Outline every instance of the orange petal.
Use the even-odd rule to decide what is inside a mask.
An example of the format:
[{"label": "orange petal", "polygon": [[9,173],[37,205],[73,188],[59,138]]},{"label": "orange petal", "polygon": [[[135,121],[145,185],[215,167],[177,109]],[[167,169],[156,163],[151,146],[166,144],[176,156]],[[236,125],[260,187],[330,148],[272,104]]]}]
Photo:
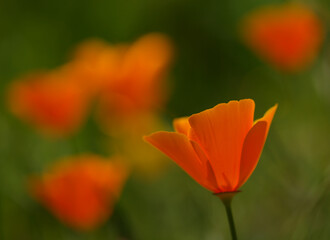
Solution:
[{"label": "orange petal", "polygon": [[237,186],[237,189],[245,183],[254,170],[257,164],[263,148],[266,139],[267,123],[264,121],[258,121],[252,128],[247,135],[243,145],[241,162],[240,169],[240,178],[239,182]]},{"label": "orange petal", "polygon": [[[179,133],[163,132],[157,132],[143,138],[148,142],[161,151],[173,160],[182,168],[196,181],[201,185],[211,191],[216,192],[218,189],[217,185],[213,182],[208,180],[207,176],[212,174],[208,172],[207,165],[205,162],[205,158],[201,159],[198,157],[191,142],[189,140],[185,135]],[[198,153],[201,154],[201,152]]]},{"label": "orange petal", "polygon": [[[190,140],[190,142],[195,151],[196,154],[201,161],[204,166],[203,174],[204,173],[203,179],[205,179],[206,183],[207,185],[208,183],[211,187],[216,186],[218,186],[212,167],[204,152],[200,146],[195,142]],[[221,190],[217,187],[216,189],[211,189],[212,191],[216,193],[220,191]]]},{"label": "orange petal", "polygon": [[170,39],[165,35],[157,33],[151,33],[140,38],[132,45],[127,58],[128,63],[139,61],[144,64],[145,68],[152,71],[160,69],[166,66],[170,60],[173,51],[172,46]]},{"label": "orange petal", "polygon": [[277,104],[275,106],[269,109],[261,119],[257,120],[252,128],[249,132],[246,137],[243,145],[241,161],[240,170],[240,179],[237,188],[243,185],[250,176],[254,170],[257,164],[261,154],[272,120],[277,108]]},{"label": "orange petal", "polygon": [[110,104],[105,101],[105,106],[109,105],[111,114],[114,110],[119,115],[127,116],[141,112],[153,110],[160,108],[164,103],[167,98],[167,86],[164,80],[165,74],[172,55],[172,45],[169,39],[165,35],[153,33],[155,34],[149,34],[141,38],[129,47],[119,60],[119,64],[115,71],[114,78],[104,94],[105,98],[109,100]]},{"label": "orange petal", "polygon": [[278,104],[275,105],[266,112],[262,118],[256,120],[255,123],[255,124],[259,121],[266,121],[267,123],[267,127],[266,136],[267,136],[272,120],[278,107]]},{"label": "orange petal", "polygon": [[244,140],[248,132],[251,128],[253,124],[254,106],[254,100],[249,99],[238,101],[232,101],[226,104],[220,104],[211,109],[193,115],[189,118],[189,122],[192,128],[194,134],[189,135],[194,136],[198,139],[195,139],[205,151],[214,171],[218,184],[222,191],[233,191],[239,180],[239,171],[241,155],[241,152]]},{"label": "orange petal", "polygon": [[180,117],[182,118],[177,118],[173,120],[173,125],[176,132],[181,133],[187,136],[188,134],[189,128],[190,130],[190,125],[188,119],[188,117]]}]

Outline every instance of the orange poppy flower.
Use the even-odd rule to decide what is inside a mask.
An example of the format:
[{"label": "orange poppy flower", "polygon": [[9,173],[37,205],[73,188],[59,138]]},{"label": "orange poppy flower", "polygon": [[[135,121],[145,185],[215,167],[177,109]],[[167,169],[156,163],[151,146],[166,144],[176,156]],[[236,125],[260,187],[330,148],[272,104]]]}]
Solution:
[{"label": "orange poppy flower", "polygon": [[78,82],[78,85],[97,96],[99,101],[99,109],[98,114],[100,122],[106,127],[111,122],[118,118],[117,124],[122,122],[124,118],[129,118],[141,114],[148,114],[161,106],[165,100],[167,94],[164,82],[164,76],[172,56],[172,46],[169,39],[164,35],[156,33],[152,33],[142,37],[132,44],[123,44],[111,45],[96,39],[87,41],[78,46],[73,56],[73,60],[61,68],[65,72]]},{"label": "orange poppy flower", "polygon": [[324,30],[321,22],[317,16],[311,11],[310,7],[298,4],[287,4],[283,5],[263,7],[249,14],[243,21],[242,26],[244,41],[263,58],[281,70],[286,71],[293,72],[301,70],[310,65],[317,55],[324,37]]},{"label": "orange poppy flower", "polygon": [[[152,33],[142,37],[132,44],[123,44],[111,45],[99,40],[90,40],[79,45],[74,54],[73,60],[61,69],[66,72],[79,82],[78,85],[92,92],[98,101],[97,110],[97,119],[105,133],[112,137],[111,144],[115,151],[120,151],[120,155],[124,157],[132,168],[143,175],[153,176],[162,170],[167,162],[164,158],[159,157],[157,151],[150,150],[145,142],[140,138],[149,131],[154,129],[153,126],[161,124],[155,113],[165,101],[167,93],[164,81],[164,77],[168,66],[172,56],[172,46],[169,39],[164,35],[156,33]],[[137,150],[140,154],[134,154]],[[136,150],[132,152],[132,147]]]},{"label": "orange poppy flower", "polygon": [[143,138],[171,158],[193,178],[200,184],[209,190],[215,193],[232,192],[237,191],[247,180],[254,170],[256,166],[264,145],[268,132],[271,123],[277,107],[275,106],[268,110],[263,117],[253,122],[255,105],[253,100],[249,99],[238,101],[231,101],[228,103],[219,104],[212,108],[186,118],[182,118],[174,120],[174,127],[177,132],[157,132]]},{"label": "orange poppy flower", "polygon": [[148,110],[154,110],[162,101],[164,96],[163,91],[163,84],[162,80],[164,72],[169,62],[171,54],[171,47],[169,41],[165,36],[158,34],[151,34],[145,36],[140,39],[129,48],[126,54],[121,70],[118,74],[117,78],[109,84],[110,90],[118,95],[117,99],[114,99],[118,109],[118,111],[123,111]]},{"label": "orange poppy flower", "polygon": [[45,173],[40,177],[31,179],[30,186],[31,194],[54,214],[58,218],[64,223],[78,230],[90,230],[96,227],[107,219],[110,215],[113,209],[115,203],[119,197],[121,190],[127,176],[127,169],[119,161],[109,161],[100,157],[92,155],[81,156],[64,159],[53,166],[51,170]]},{"label": "orange poppy flower", "polygon": [[101,40],[96,39],[92,39],[84,42],[79,45],[74,52],[72,61],[62,67],[60,70],[73,77],[71,78],[75,80],[77,84],[92,94],[97,95],[105,86],[109,81],[115,77],[116,73],[121,67],[121,62],[124,54],[128,46],[124,45],[110,45],[105,42]]},{"label": "orange poppy flower", "polygon": [[85,117],[89,101],[88,95],[72,81],[65,76],[54,72],[55,73],[42,73],[29,76],[20,81],[13,82],[9,88],[8,101],[10,109],[14,114],[39,128],[43,132],[55,136],[60,136],[72,133],[73,132],[78,129]]}]

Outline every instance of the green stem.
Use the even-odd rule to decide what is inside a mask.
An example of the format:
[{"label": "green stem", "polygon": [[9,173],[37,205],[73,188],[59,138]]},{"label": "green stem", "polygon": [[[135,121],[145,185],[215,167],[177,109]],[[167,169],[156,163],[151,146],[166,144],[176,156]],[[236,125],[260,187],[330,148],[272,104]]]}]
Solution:
[{"label": "green stem", "polygon": [[232,240],[237,240],[237,236],[236,231],[234,220],[231,207],[231,199],[228,201],[223,201],[223,202],[225,206],[226,211],[229,225],[230,226],[230,230],[232,238]]},{"label": "green stem", "polygon": [[232,240],[237,240],[237,237],[235,225],[233,216],[231,206],[232,199],[239,191],[235,192],[227,192],[215,194],[215,195],[219,197],[223,203],[224,204],[227,216],[231,234],[232,238]]}]

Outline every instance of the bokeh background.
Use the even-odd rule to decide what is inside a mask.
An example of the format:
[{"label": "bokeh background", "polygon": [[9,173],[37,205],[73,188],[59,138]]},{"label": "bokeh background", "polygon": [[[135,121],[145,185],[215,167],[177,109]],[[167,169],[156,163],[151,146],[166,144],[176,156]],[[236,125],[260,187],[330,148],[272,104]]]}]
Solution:
[{"label": "bokeh background", "polygon": [[[6,101],[6,90],[10,82],[27,73],[40,69],[52,69],[64,64],[68,59],[73,48],[84,40],[97,37],[114,44],[125,42],[130,43],[149,32],[162,32],[172,39],[174,47],[174,60],[169,68],[167,80],[170,84],[169,99],[161,114],[169,129],[173,118],[192,114],[233,99],[252,98],[256,103],[256,117],[260,117],[270,107],[278,102],[279,108],[274,120],[259,164],[252,176],[234,200],[233,205],[239,239],[288,239],[292,240],[311,239],[327,240],[330,236],[330,66],[330,47],[327,33],[317,58],[311,65],[296,73],[288,73],[280,71],[261,59],[243,43],[238,30],[239,23],[243,16],[257,7],[288,1],[262,0],[193,1],[181,0],[143,0],[47,1],[1,0],[0,5],[0,94],[1,98],[0,135],[0,239],[6,240],[113,239],[146,240],[197,240],[230,239],[225,211],[219,199],[201,187],[169,160],[169,166],[156,177],[146,179],[132,176],[128,180],[109,220],[93,231],[82,232],[71,229],[58,220],[29,195],[26,184],[28,176],[39,172],[61,157],[87,152],[103,155],[107,154],[104,134],[91,116],[78,133],[69,138],[54,139],[45,137],[10,113]],[[330,2],[326,0],[303,1],[319,15],[326,31],[330,25]]]}]

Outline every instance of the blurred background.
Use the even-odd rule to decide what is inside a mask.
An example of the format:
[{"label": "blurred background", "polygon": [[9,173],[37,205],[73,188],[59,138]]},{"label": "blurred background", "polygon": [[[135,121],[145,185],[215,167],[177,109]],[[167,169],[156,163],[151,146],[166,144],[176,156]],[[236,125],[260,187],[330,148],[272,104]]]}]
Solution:
[{"label": "blurred background", "polygon": [[[256,101],[256,118],[261,117],[266,110],[278,102],[279,107],[272,124],[264,150],[256,170],[232,203],[239,239],[288,239],[292,240],[311,239],[327,240],[330,236],[330,70],[330,49],[328,34],[330,18],[330,2],[326,0],[294,1],[308,6],[320,23],[319,41],[313,45],[298,42],[302,57],[305,51],[312,51],[304,65],[291,70],[271,59],[273,55],[261,52],[274,48],[272,44],[256,50],[241,32],[243,18],[256,9],[273,4],[282,5],[289,1],[262,0],[198,1],[176,0],[145,0],[45,1],[1,0],[0,5],[0,109],[0,240],[71,239],[165,240],[230,239],[225,211],[220,201],[205,189],[201,187],[176,165],[162,155],[152,155],[151,160],[142,162],[153,148],[147,145],[141,154],[136,152],[142,136],[158,130],[170,130],[173,118],[191,115],[222,102],[250,97]],[[171,47],[171,57],[162,81],[166,83],[166,101],[152,113],[157,115],[157,123],[138,130],[135,136],[120,131],[109,134],[99,125],[94,113],[98,107],[93,102],[80,129],[64,137],[49,137],[13,113],[8,103],[8,89],[13,82],[24,79],[27,73],[57,69],[72,60],[72,55],[78,45],[89,39],[101,39],[110,45],[133,44],[142,37],[153,32],[161,33],[169,39]],[[148,169],[138,173],[134,169],[127,178],[118,201],[113,206],[114,210],[105,220],[92,230],[83,231],[72,228],[55,216],[29,192],[28,179],[31,175],[40,175],[60,159],[86,153],[108,157],[119,154],[128,159],[139,154],[143,160],[137,160]],[[159,158],[166,162],[154,170],[149,165]],[[306,29],[305,38],[318,35]],[[283,33],[275,31],[275,38]],[[117,128],[116,122],[111,126]]]}]

